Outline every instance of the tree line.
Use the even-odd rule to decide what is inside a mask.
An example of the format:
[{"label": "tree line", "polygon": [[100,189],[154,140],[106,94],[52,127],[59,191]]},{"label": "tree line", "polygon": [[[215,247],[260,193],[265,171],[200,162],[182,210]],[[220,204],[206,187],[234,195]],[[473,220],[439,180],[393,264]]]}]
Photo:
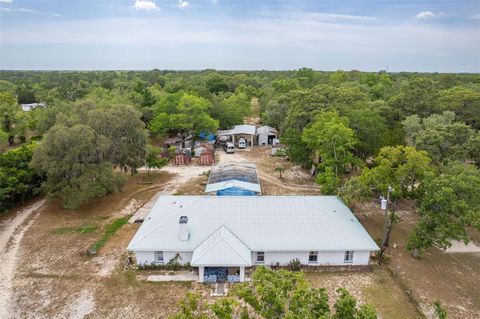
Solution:
[{"label": "tree line", "polygon": [[290,77],[273,81],[264,88],[262,97],[263,119],[266,123],[280,128],[288,157],[293,161],[307,168],[314,167],[317,171],[316,178],[324,194],[338,194],[351,206],[359,202],[386,195],[389,186],[394,189],[392,196],[394,206],[397,199],[408,198],[416,200],[419,220],[409,238],[408,247],[416,257],[430,247],[449,248],[451,240],[469,241],[469,228],[480,230],[480,198],[474,189],[479,189],[480,143],[480,88],[478,75],[401,74],[347,72],[337,71],[326,76],[309,69],[302,69]]},{"label": "tree line", "polygon": [[[7,150],[32,140],[41,139],[33,148],[31,163],[26,166],[44,179],[42,190],[52,197],[61,199],[65,206],[73,208],[93,198],[104,195],[121,188],[126,172],[133,173],[144,164],[161,165],[154,153],[159,151],[148,144],[151,138],[225,129],[242,122],[250,113],[249,101],[253,97],[260,98],[262,123],[278,128],[289,160],[316,171],[316,178],[324,194],[338,194],[350,205],[386,194],[388,186],[393,186],[392,201],[410,197],[418,202],[419,223],[410,237],[409,248],[417,255],[432,246],[446,248],[452,239],[468,241],[468,228],[480,228],[479,197],[474,193],[478,186],[480,155],[480,76],[476,74],[435,74],[344,71],[324,72],[304,68],[290,71],[255,71],[243,72],[206,70],[196,72],[159,70],[143,71],[64,72],[0,71],[0,149]],[[48,107],[22,112],[19,103],[44,102]],[[450,200],[445,204],[436,194],[442,194]],[[22,196],[10,197],[15,202]]]},{"label": "tree line", "polygon": [[[60,199],[65,207],[74,209],[94,198],[100,197],[120,189],[126,180],[126,171],[134,175],[140,166],[157,167],[165,165],[165,161],[158,157],[159,149],[149,143],[150,137],[163,137],[180,133],[193,134],[205,131],[214,132],[220,128],[228,128],[243,121],[243,117],[250,113],[250,100],[256,89],[250,85],[257,83],[246,75],[234,74],[228,78],[212,71],[199,73],[163,72],[155,70],[150,72],[32,72],[0,71],[0,152],[9,151],[32,140],[41,140],[31,147],[32,154],[26,166],[43,178],[40,189],[51,198]],[[27,198],[9,195],[3,202],[2,211]],[[47,107],[38,107],[28,112],[22,111],[21,103],[45,103]],[[11,193],[7,179],[2,178],[2,193]]]}]

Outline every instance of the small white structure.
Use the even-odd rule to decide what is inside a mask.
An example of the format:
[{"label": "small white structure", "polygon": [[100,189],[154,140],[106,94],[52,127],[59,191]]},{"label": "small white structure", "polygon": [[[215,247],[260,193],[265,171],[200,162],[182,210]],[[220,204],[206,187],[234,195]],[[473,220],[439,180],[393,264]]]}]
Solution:
[{"label": "small white structure", "polygon": [[174,257],[181,264],[190,264],[198,268],[199,282],[212,282],[226,280],[233,282],[245,280],[245,268],[257,265],[277,265],[286,266],[292,260],[298,258],[302,264],[314,266],[331,265],[368,265],[371,252],[380,249],[352,213],[337,196],[161,196],[157,201],[127,248],[136,254],[137,263],[141,265],[165,264]]},{"label": "small white structure", "polygon": [[41,102],[42,103],[37,103],[21,104],[21,107],[23,111],[27,112],[39,107],[45,107],[46,105],[45,103]]},{"label": "small white structure", "polygon": [[268,126],[262,126],[256,129],[256,131],[257,141],[258,145],[272,145],[274,144],[274,140],[277,139],[278,133],[278,132],[275,128]]}]

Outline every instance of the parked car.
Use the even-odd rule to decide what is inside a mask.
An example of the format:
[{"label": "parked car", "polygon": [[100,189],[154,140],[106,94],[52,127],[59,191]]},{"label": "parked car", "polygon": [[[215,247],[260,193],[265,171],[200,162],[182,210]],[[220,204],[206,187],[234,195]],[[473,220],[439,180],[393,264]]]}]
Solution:
[{"label": "parked car", "polygon": [[238,142],[238,148],[246,148],[246,142],[245,138],[240,138]]},{"label": "parked car", "polygon": [[224,151],[227,153],[234,153],[234,145],[232,143],[228,142],[224,144]]}]

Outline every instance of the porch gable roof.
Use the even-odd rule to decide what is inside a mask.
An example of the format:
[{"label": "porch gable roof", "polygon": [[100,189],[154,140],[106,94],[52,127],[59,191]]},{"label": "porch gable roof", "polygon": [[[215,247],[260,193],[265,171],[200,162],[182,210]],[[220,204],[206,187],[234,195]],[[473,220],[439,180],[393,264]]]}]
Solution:
[{"label": "porch gable roof", "polygon": [[251,250],[230,231],[223,225],[222,225],[194,249],[191,264],[193,266],[251,266]]}]

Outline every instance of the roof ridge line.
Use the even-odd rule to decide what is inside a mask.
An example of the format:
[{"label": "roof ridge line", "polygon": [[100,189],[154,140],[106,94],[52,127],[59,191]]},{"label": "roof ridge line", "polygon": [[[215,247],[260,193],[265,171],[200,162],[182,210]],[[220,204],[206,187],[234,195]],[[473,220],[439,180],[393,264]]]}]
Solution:
[{"label": "roof ridge line", "polygon": [[[200,246],[204,243],[218,231],[226,226],[223,225],[222,223],[222,225],[205,238],[202,242],[197,245],[192,251],[192,253]],[[213,247],[215,246],[222,240],[223,236],[223,231],[219,239],[218,239],[210,246]],[[209,250],[206,250],[206,251],[199,255],[197,259],[197,260],[201,257],[205,255]],[[193,260],[192,261],[193,263]]]},{"label": "roof ridge line", "polygon": [[[225,226],[223,224],[223,227],[227,230],[241,243],[251,252],[251,250],[249,246],[247,245],[234,233]],[[236,254],[247,263],[250,263],[246,260],[241,256],[240,255],[237,250],[233,247],[226,241],[227,245],[229,245]],[[250,262],[251,264],[251,261]]]},{"label": "roof ridge line", "polygon": [[[236,254],[245,262],[248,264],[249,263],[251,263],[251,260],[250,262],[244,259],[236,249],[231,245],[230,244],[228,241],[225,241],[225,242],[232,250]],[[245,247],[247,247],[249,249],[249,250],[251,254],[251,249],[247,246],[244,243]],[[234,236],[236,237],[235,234]]]}]

